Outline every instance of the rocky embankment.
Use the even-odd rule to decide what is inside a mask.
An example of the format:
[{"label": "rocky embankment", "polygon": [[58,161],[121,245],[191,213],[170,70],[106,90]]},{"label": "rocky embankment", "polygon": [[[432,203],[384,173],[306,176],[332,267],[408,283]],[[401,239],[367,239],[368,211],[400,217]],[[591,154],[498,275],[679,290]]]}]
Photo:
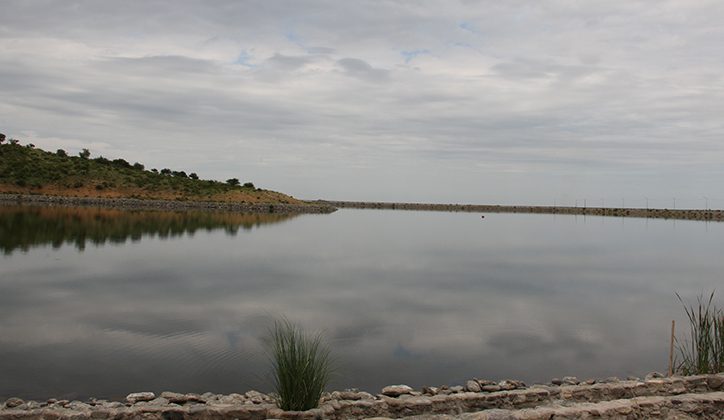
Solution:
[{"label": "rocky embankment", "polygon": [[376,418],[449,419],[453,418],[472,419],[618,419],[622,418],[683,419],[693,418],[724,419],[724,372],[717,375],[705,375],[664,378],[657,374],[648,375],[644,380],[636,378],[579,381],[572,377],[553,380],[550,384],[527,386],[519,381],[508,380],[499,382],[471,378],[464,386],[426,387],[418,391],[404,385],[387,386],[377,395],[353,390],[332,392],[323,397],[319,408],[302,412],[283,411],[275,406],[273,396],[251,391],[241,394],[220,395],[209,393],[200,395],[165,392],[159,395],[149,392],[129,394],[124,402],[112,402],[93,399],[87,402],[50,399],[44,402],[24,401],[18,398],[9,398],[0,408],[0,419],[190,419],[353,419]]},{"label": "rocky embankment", "polygon": [[518,213],[551,214],[585,215],[594,216],[653,218],[713,221],[724,221],[724,211],[720,210],[686,209],[663,209],[588,207],[533,206],[478,205],[462,204],[440,204],[406,203],[367,202],[332,201],[319,200],[312,203],[342,208],[407,210],[489,213]]},{"label": "rocky embankment", "polygon": [[185,210],[189,209],[200,210],[212,210],[257,213],[332,213],[337,209],[327,204],[319,203],[313,203],[300,205],[296,204],[274,203],[240,203],[218,202],[188,201],[154,200],[123,198],[101,198],[33,195],[0,194],[0,203],[75,206],[92,206],[131,209]]}]

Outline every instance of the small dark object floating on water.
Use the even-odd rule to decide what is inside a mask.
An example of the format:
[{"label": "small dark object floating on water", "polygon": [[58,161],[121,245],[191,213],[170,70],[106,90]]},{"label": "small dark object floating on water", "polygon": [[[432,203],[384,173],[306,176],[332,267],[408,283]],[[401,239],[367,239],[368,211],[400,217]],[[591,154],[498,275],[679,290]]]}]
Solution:
[{"label": "small dark object floating on water", "polygon": [[481,215],[481,218],[485,218],[485,216],[483,215]]}]

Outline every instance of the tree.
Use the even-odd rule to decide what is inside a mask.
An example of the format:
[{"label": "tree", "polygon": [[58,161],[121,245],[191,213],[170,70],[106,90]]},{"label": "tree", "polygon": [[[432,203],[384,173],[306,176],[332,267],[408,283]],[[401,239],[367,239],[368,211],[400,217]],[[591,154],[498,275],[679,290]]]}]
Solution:
[{"label": "tree", "polygon": [[226,180],[226,183],[231,186],[237,186],[241,183],[240,182],[237,178],[233,178]]},{"label": "tree", "polygon": [[159,172],[164,175],[168,175],[171,174],[171,170],[168,168],[164,168]]},{"label": "tree", "polygon": [[56,152],[56,155],[62,157],[67,157],[67,153],[62,149],[58,149]]},{"label": "tree", "polygon": [[253,183],[251,182],[247,182],[243,184],[243,187],[248,188],[254,189],[255,187]]},{"label": "tree", "polygon": [[200,179],[199,178],[197,174],[195,173],[191,173],[190,175],[189,173],[189,178],[196,180]]},{"label": "tree", "polygon": [[142,164],[138,162],[137,162],[133,164],[133,167],[134,169],[143,171],[145,168],[146,167]]},{"label": "tree", "polygon": [[85,148],[80,152],[79,151],[79,156],[83,159],[88,159],[90,155],[90,153],[89,149]]},{"label": "tree", "polygon": [[4,142],[6,138],[6,136],[4,134],[0,133],[0,144]]}]

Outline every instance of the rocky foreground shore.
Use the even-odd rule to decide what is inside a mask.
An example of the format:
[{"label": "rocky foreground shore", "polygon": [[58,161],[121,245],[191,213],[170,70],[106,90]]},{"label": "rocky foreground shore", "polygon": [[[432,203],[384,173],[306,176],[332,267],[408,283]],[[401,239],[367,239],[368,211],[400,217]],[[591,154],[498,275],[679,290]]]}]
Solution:
[{"label": "rocky foreground shore", "polygon": [[128,395],[123,402],[90,399],[86,402],[51,399],[43,402],[27,401],[11,397],[0,408],[0,419],[230,419],[381,419],[398,418],[421,419],[523,419],[532,420],[555,419],[642,419],[687,419],[691,418],[724,419],[724,372],[720,374],[665,378],[658,374],[650,374],[644,379],[635,378],[580,381],[572,377],[552,380],[550,384],[529,386],[519,381],[507,380],[499,382],[471,378],[464,386],[426,387],[418,391],[404,385],[387,386],[377,395],[353,390],[337,391],[324,395],[319,408],[302,412],[284,411],[276,407],[273,396],[251,391],[241,394],[220,395],[211,393],[193,394],[139,392]]},{"label": "rocky foreground shore", "polygon": [[339,208],[376,209],[460,212],[489,213],[515,213],[575,215],[592,216],[626,217],[715,221],[724,221],[724,211],[707,209],[663,209],[595,207],[533,206],[485,205],[459,204],[396,203],[386,202],[370,202],[330,201],[321,200],[313,202],[322,205],[327,205]]},{"label": "rocky foreground shore", "polygon": [[16,204],[52,205],[75,206],[92,206],[128,209],[137,209],[184,210],[214,210],[253,213],[331,213],[338,210],[334,207],[323,203],[297,204],[271,203],[242,203],[220,202],[189,201],[155,200],[124,198],[104,198],[32,195],[0,194],[0,204]]}]

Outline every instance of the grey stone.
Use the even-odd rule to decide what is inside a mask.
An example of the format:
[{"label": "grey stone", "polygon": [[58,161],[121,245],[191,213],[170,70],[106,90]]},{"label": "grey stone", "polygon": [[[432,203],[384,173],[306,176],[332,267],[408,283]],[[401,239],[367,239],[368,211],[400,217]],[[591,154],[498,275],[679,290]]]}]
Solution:
[{"label": "grey stone", "polygon": [[10,408],[15,408],[25,403],[22,399],[15,397],[11,397],[5,401],[5,407]]},{"label": "grey stone", "polygon": [[129,403],[134,404],[138,402],[146,401],[150,401],[156,398],[155,394],[152,392],[140,392],[136,393],[132,393],[127,396],[126,399]]},{"label": "grey stone", "polygon": [[[650,373],[645,376],[645,380],[649,380],[657,378],[664,378],[664,375],[658,372],[654,372],[656,371]],[[636,378],[636,380],[639,380],[639,378]]]},{"label": "grey stone", "polygon": [[581,382],[578,379],[578,378],[571,376],[564,376],[562,380],[563,384],[568,385],[577,385]]},{"label": "grey stone", "polygon": [[404,394],[410,394],[413,390],[412,388],[406,385],[393,385],[382,388],[381,394],[390,397],[398,397]]},{"label": "grey stone", "polygon": [[254,404],[261,404],[269,400],[270,400],[269,397],[264,394],[254,390],[250,390],[252,391],[247,391],[244,395],[246,398]]},{"label": "grey stone", "polygon": [[724,384],[724,376],[722,375],[712,375],[714,376],[710,376],[707,380],[707,384],[709,388],[714,390],[718,390],[722,388]]},{"label": "grey stone", "polygon": [[500,386],[496,384],[497,385],[485,385],[481,387],[481,390],[484,392],[497,392],[501,390],[501,388]]},{"label": "grey stone", "polygon": [[374,396],[366,392],[352,391],[343,391],[338,393],[338,399],[354,401],[359,400],[373,400]]},{"label": "grey stone", "polygon": [[169,400],[165,398],[162,397],[158,397],[148,402],[150,405],[161,406],[167,405],[169,402]]},{"label": "grey stone", "polygon": [[555,385],[562,385],[563,383],[563,381],[559,378],[553,378],[551,381],[552,384]]},{"label": "grey stone", "polygon": [[422,392],[423,390],[423,394],[433,396],[438,394],[439,390],[439,388],[437,387],[423,387]]},{"label": "grey stone", "polygon": [[471,392],[479,392],[481,391],[481,387],[479,383],[477,381],[473,380],[468,380],[466,383],[465,387],[466,391]]},{"label": "grey stone", "polygon": [[503,380],[498,383],[498,386],[503,390],[513,390],[524,386],[525,385],[521,382],[512,380]]},{"label": "grey stone", "polygon": [[490,380],[482,379],[475,378],[474,380],[475,380],[479,383],[481,387],[487,385],[497,385],[497,382],[495,381]]},{"label": "grey stone", "polygon": [[91,409],[91,405],[84,403],[80,401],[71,401],[67,406],[67,408],[78,411],[89,410]]}]

